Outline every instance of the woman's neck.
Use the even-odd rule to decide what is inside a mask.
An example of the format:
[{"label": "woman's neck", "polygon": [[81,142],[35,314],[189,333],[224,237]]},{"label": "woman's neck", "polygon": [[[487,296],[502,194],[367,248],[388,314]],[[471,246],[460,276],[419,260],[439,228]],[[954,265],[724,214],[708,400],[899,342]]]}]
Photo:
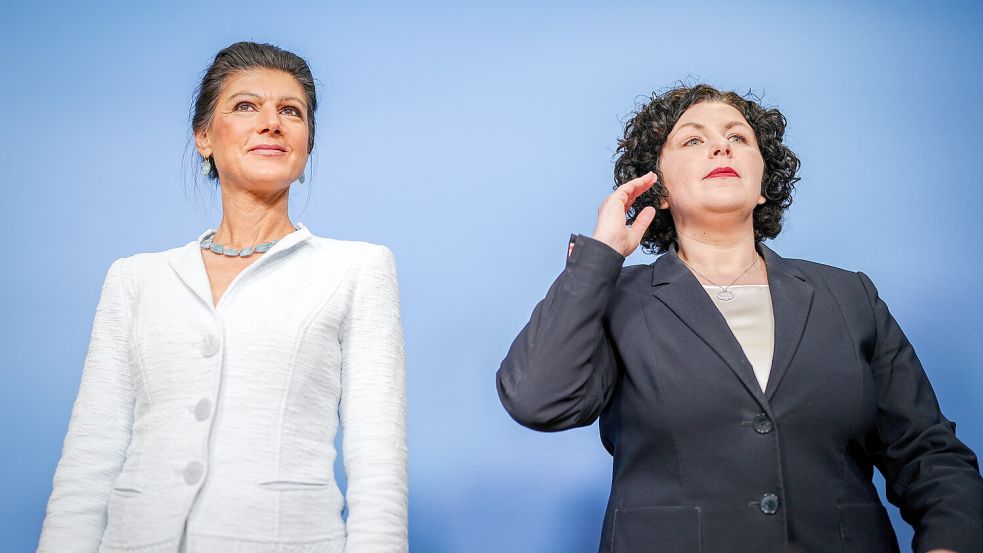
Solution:
[{"label": "woman's neck", "polygon": [[214,236],[215,241],[225,246],[240,248],[279,239],[295,230],[288,217],[288,188],[273,194],[263,195],[222,187],[222,220]]},{"label": "woman's neck", "polygon": [[[692,228],[677,228],[676,232],[679,257],[688,265],[703,276],[702,281],[710,279],[714,283],[725,285],[742,275],[736,284],[759,284],[768,283],[763,262],[754,263],[758,256],[752,227],[734,229],[729,232],[691,229]],[[741,275],[753,263],[752,269]]]}]

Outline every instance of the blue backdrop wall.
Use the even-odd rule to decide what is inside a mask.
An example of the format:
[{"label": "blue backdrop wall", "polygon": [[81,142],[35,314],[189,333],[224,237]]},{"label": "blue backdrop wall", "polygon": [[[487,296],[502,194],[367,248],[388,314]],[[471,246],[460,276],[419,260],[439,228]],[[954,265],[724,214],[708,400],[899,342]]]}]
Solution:
[{"label": "blue backdrop wall", "polygon": [[[595,550],[610,477],[610,462],[594,427],[547,436],[514,425],[498,403],[493,376],[512,339],[563,265],[568,234],[592,231],[597,205],[610,188],[614,142],[637,97],[684,79],[763,94],[765,104],[779,106],[789,119],[788,141],[803,159],[802,180],[784,233],[773,245],[781,253],[868,272],[917,348],[947,416],[959,422],[959,435],[977,451],[983,451],[983,340],[981,276],[983,108],[980,101],[983,8],[971,2],[924,3],[904,1],[863,3],[717,2],[488,2],[305,2],[121,3],[19,3],[1,8],[6,47],[0,49],[3,189],[0,212],[4,227],[0,302],[0,550],[33,552],[78,381],[101,282],[113,258],[182,245],[219,220],[214,194],[189,185],[185,160],[189,99],[199,73],[219,48],[242,39],[273,42],[308,58],[318,79],[322,104],[313,176],[292,194],[292,216],[320,235],[385,243],[398,257],[408,361],[412,549],[428,553],[587,553]],[[912,533],[892,509],[904,545]],[[629,262],[648,263],[652,259],[638,253]]]}]

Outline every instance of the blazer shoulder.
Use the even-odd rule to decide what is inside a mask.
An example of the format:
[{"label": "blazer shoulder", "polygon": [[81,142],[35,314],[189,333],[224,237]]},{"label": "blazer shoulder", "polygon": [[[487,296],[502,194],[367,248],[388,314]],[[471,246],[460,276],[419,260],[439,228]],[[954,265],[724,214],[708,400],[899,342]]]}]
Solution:
[{"label": "blazer shoulder", "polygon": [[869,278],[862,272],[849,270],[817,262],[798,259],[785,259],[785,261],[796,267],[811,284],[826,289],[839,306],[844,315],[850,320],[864,321],[869,325],[873,320],[873,305],[876,294],[875,288]]},{"label": "blazer shoulder", "polygon": [[192,242],[187,244],[161,251],[149,252],[144,252],[133,254],[120,259],[133,266],[152,265],[160,263],[166,263],[170,257],[190,246]]},{"label": "blazer shoulder", "polygon": [[839,289],[844,287],[864,290],[860,277],[861,273],[809,260],[784,258],[784,261],[790,264],[804,274],[807,279],[819,279],[829,287]]},{"label": "blazer shoulder", "polygon": [[334,266],[351,266],[356,268],[375,267],[395,267],[395,257],[391,250],[383,245],[363,241],[345,240],[314,236],[308,241],[316,255],[330,261]]},{"label": "blazer shoulder", "polygon": [[136,268],[148,266],[153,266],[162,263],[166,264],[168,259],[182,250],[188,247],[191,243],[165,250],[148,252],[140,252],[117,258],[113,263],[119,263],[127,267]]},{"label": "blazer shoulder", "polygon": [[647,264],[636,264],[624,266],[621,270],[619,276],[619,284],[622,282],[629,283],[633,281],[644,274],[651,276],[654,262]]},{"label": "blazer shoulder", "polygon": [[355,258],[389,256],[393,255],[390,249],[386,246],[379,244],[363,241],[338,239],[318,236],[312,236],[309,242],[316,249],[334,255],[345,255]]},{"label": "blazer shoulder", "polygon": [[139,283],[149,279],[158,279],[164,270],[168,270],[168,261],[182,250],[190,246],[191,243],[182,246],[166,250],[153,252],[143,252],[121,257],[113,261],[109,271],[117,270],[129,286],[135,289],[139,287]]}]

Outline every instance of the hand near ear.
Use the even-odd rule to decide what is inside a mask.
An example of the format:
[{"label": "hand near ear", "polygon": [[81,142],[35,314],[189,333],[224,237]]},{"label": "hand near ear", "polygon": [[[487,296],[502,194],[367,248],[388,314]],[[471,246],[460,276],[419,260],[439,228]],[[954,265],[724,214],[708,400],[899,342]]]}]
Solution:
[{"label": "hand near ear", "polygon": [[638,246],[647,229],[655,217],[656,209],[651,206],[647,206],[637,215],[633,224],[627,226],[625,217],[628,210],[639,196],[654,185],[657,179],[654,173],[650,172],[640,177],[632,180],[620,186],[604,200],[598,210],[598,219],[592,237],[606,244],[626,257],[632,253]]}]

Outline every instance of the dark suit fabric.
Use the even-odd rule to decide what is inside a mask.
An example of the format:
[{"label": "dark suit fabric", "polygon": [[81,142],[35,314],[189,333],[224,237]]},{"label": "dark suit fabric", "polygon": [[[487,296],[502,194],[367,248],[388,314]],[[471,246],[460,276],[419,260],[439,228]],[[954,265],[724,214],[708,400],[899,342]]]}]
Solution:
[{"label": "dark suit fabric", "polygon": [[518,423],[545,432],[589,425],[600,417],[601,440],[613,457],[613,484],[601,535],[600,553],[721,553],[750,552],[897,553],[898,542],[871,480],[874,466],[886,477],[888,496],[915,530],[914,551],[948,548],[960,553],[983,553],[983,485],[975,455],[955,435],[955,425],[942,416],[934,392],[908,340],[865,275],[805,261],[786,259],[759,245],[767,267],[775,320],[775,355],[766,391],[762,392],[741,347],[701,285],[672,250],[650,265],[622,267],[625,258],[605,244],[577,235],[567,265],[514,342],[496,377],[501,403]]}]

